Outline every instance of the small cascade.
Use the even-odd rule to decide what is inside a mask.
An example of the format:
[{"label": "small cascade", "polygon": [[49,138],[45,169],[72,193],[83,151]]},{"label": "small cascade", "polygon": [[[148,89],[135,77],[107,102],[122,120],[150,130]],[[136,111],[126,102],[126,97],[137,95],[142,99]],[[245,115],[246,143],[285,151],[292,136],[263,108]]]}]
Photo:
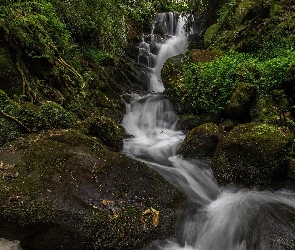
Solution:
[{"label": "small cascade", "polygon": [[146,76],[144,77],[148,83],[149,91],[158,92],[164,92],[164,87],[161,78],[161,70],[166,60],[171,57],[180,54],[185,51],[187,44],[187,35],[184,26],[185,22],[185,18],[180,16],[179,15],[178,19],[174,13],[169,12],[167,13],[160,13],[153,19],[152,33],[146,36],[143,36],[142,41],[139,46],[139,50],[138,61],[147,67],[147,71],[145,73]]},{"label": "small cascade", "polygon": [[285,190],[274,192],[268,191],[242,190],[236,187],[221,188],[217,184],[207,162],[198,160],[185,160],[176,154],[185,137],[183,133],[176,128],[176,123],[179,117],[175,113],[169,100],[161,94],[164,88],[160,75],[163,65],[169,57],[182,53],[186,49],[187,37],[183,27],[185,20],[181,17],[177,17],[172,13],[160,13],[155,17],[151,34],[144,37],[139,47],[139,53],[138,60],[147,67],[146,73],[150,92],[147,96],[132,95],[132,100],[127,106],[127,112],[121,123],[130,137],[124,140],[124,153],[143,162],[160,173],[163,177],[186,194],[189,201],[174,238],[154,242],[145,249],[153,250],[264,250],[295,249],[295,193]]}]

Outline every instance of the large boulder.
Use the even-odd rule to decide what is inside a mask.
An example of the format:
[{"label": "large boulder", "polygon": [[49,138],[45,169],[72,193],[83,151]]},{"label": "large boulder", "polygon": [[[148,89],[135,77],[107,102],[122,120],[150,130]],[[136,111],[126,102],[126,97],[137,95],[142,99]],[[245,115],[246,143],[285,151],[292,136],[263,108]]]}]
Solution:
[{"label": "large boulder", "polygon": [[19,240],[24,249],[47,250],[69,249],[73,250],[112,249],[138,249],[154,240],[169,236],[173,233],[174,224],[183,195],[165,181],[160,175],[143,164],[120,153],[111,151],[95,138],[87,136],[74,130],[53,130],[51,131],[27,136],[11,143],[0,151],[0,237],[13,240]]},{"label": "large boulder", "polygon": [[217,125],[213,123],[206,123],[195,128],[188,133],[178,152],[178,153],[183,155],[184,157],[193,158],[209,158],[213,157],[215,150],[219,140],[220,134],[219,129]]},{"label": "large boulder", "polygon": [[212,167],[215,177],[220,184],[234,183],[250,185],[267,185],[286,178],[289,169],[288,164],[291,155],[292,147],[293,137],[287,128],[280,127],[263,123],[252,122],[250,123],[239,125],[232,129],[226,136],[222,138],[217,148],[212,161]]}]

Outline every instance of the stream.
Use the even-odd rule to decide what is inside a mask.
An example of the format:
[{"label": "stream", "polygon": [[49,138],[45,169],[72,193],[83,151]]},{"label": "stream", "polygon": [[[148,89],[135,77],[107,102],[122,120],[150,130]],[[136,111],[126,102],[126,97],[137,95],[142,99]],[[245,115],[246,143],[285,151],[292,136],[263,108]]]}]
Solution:
[{"label": "stream", "polygon": [[[156,241],[145,249],[167,249],[174,250],[178,249],[211,250],[246,250],[263,249],[267,250],[290,249],[295,249],[295,194],[287,190],[281,190],[273,192],[244,189],[232,186],[228,187],[219,187],[207,162],[198,160],[184,160],[176,153],[185,137],[184,133],[176,129],[176,123],[179,118],[175,112],[171,103],[162,93],[164,89],[160,74],[164,63],[168,58],[184,52],[187,46],[187,34],[184,29],[185,18],[176,16],[172,13],[160,13],[155,17],[151,34],[143,38],[139,46],[138,61],[147,66],[146,77],[149,83],[149,93],[143,96],[136,94],[132,94],[132,100],[127,106],[127,112],[123,119],[122,124],[130,137],[124,140],[123,153],[144,162],[159,173],[173,185],[183,191],[187,196],[189,201],[176,228],[175,235],[168,239]],[[165,39],[155,33],[159,28],[166,38]]]}]

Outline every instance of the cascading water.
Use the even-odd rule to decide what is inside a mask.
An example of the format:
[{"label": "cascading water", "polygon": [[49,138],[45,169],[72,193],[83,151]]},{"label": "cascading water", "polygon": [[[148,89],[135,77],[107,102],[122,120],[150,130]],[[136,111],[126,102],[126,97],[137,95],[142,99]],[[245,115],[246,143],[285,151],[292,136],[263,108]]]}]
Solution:
[{"label": "cascading water", "polygon": [[[214,250],[295,249],[295,194],[287,190],[274,192],[266,191],[261,192],[253,190],[239,190],[235,188],[222,188],[217,185],[211,170],[205,162],[199,161],[186,161],[175,155],[185,136],[182,132],[177,130],[175,126],[178,119],[169,100],[160,93],[164,90],[160,75],[163,64],[170,57],[182,53],[186,48],[187,39],[183,28],[185,20],[181,17],[177,18],[171,13],[161,13],[155,18],[152,31],[148,43],[144,38],[139,47],[139,61],[144,64],[150,69],[148,74],[149,90],[153,92],[145,96],[133,95],[133,100],[127,106],[127,113],[124,118],[122,124],[125,128],[127,133],[134,136],[124,140],[124,153],[144,162],[181,190],[186,193],[192,205],[187,207],[175,237],[167,240],[154,243],[146,249],[175,249]],[[165,41],[154,33],[156,29],[160,29],[169,37]]]}]

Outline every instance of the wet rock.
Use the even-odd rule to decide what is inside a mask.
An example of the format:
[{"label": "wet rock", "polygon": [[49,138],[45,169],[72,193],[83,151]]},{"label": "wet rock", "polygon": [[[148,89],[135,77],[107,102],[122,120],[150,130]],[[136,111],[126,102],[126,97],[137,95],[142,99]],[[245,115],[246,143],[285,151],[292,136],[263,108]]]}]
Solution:
[{"label": "wet rock", "polygon": [[98,249],[137,249],[156,239],[167,237],[173,233],[174,222],[178,213],[180,203],[183,198],[182,194],[167,183],[160,175],[144,165],[119,153],[111,151],[96,139],[74,130],[53,130],[39,134],[32,134],[13,142],[7,147],[0,150],[0,156],[4,167],[15,163],[13,170],[20,174],[13,180],[2,178],[2,172],[0,172],[0,237],[18,239],[24,249],[48,250],[67,249],[77,250]]},{"label": "wet rock", "polygon": [[203,158],[212,157],[213,155],[219,140],[220,134],[219,129],[217,125],[212,123],[206,123],[191,130],[187,135],[178,152],[178,153],[183,155],[184,157],[193,158]]},{"label": "wet rock", "polygon": [[214,155],[211,166],[213,170],[216,179],[222,184],[226,184],[232,182],[240,184],[253,185],[266,185],[274,183],[277,181],[286,179],[289,170],[288,164],[289,158],[291,154],[293,137],[289,129],[263,123],[252,122],[250,123],[239,125],[234,128],[224,137],[221,140]]}]

